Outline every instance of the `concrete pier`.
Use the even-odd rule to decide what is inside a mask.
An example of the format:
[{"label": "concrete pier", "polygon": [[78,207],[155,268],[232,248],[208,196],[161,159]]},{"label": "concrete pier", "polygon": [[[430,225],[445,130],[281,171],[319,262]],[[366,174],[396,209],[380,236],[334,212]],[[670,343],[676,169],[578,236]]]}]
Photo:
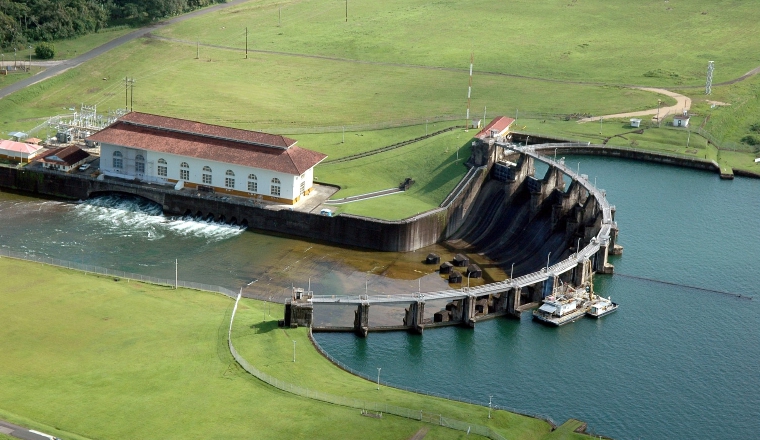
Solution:
[{"label": "concrete pier", "polygon": [[424,329],[424,317],[425,301],[416,301],[410,304],[409,308],[405,309],[404,326],[408,327],[409,331],[421,335]]},{"label": "concrete pier", "polygon": [[357,310],[355,312],[354,327],[354,331],[357,336],[363,337],[367,337],[369,329],[369,303],[362,303],[357,306]]}]

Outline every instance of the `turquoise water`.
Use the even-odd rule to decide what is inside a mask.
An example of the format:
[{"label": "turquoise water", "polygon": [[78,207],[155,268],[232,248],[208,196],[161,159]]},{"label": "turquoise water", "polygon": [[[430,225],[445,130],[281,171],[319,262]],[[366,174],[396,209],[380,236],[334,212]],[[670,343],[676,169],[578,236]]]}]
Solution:
[{"label": "turquoise water", "polygon": [[[757,270],[760,241],[760,180],[720,181],[715,174],[650,164],[599,158],[566,158],[608,191],[608,199],[618,207],[617,219],[625,255],[611,258],[619,275],[596,277],[596,290],[621,304],[619,311],[598,321],[585,319],[558,329],[539,326],[526,316],[520,321],[501,319],[478,323],[474,330],[454,328],[427,330],[422,337],[399,333],[372,333],[366,341],[349,334],[317,334],[320,344],[344,363],[373,377],[382,366],[382,379],[390,383],[487,403],[491,394],[495,405],[547,416],[560,424],[571,417],[586,421],[593,432],[617,438],[756,438],[760,432],[760,303]],[[245,293],[283,299],[292,283],[305,287],[310,276],[316,293],[363,294],[367,280],[370,293],[394,293],[418,290],[418,280],[398,280],[376,275],[389,268],[416,274],[431,269],[419,263],[429,250],[408,254],[378,254],[247,232],[239,228],[180,217],[165,218],[156,207],[138,200],[104,197],[78,205],[0,193],[0,247],[173,279],[175,258],[179,260],[180,278],[238,289],[255,279]],[[622,275],[637,276],[756,297],[751,299],[640,280]],[[447,286],[436,274],[423,276],[421,290],[436,290]]]},{"label": "turquoise water", "polygon": [[379,366],[387,382],[487,403],[492,394],[494,404],[529,413],[545,415],[560,423],[571,417],[587,421],[592,432],[618,438],[758,438],[760,431],[760,310],[758,258],[760,254],[760,180],[720,181],[715,174],[650,164],[600,158],[567,158],[581,163],[581,170],[608,192],[608,199],[618,207],[617,216],[624,256],[612,258],[617,273],[667,281],[756,297],[749,299],[619,276],[597,276],[596,290],[621,304],[619,311],[600,320],[584,320],[559,328],[548,328],[532,322],[526,313],[519,322],[501,319],[478,323],[474,330],[451,328],[428,330],[422,337],[401,333],[377,333],[364,340],[345,334],[317,334],[318,341],[328,352],[351,367],[371,375]]}]

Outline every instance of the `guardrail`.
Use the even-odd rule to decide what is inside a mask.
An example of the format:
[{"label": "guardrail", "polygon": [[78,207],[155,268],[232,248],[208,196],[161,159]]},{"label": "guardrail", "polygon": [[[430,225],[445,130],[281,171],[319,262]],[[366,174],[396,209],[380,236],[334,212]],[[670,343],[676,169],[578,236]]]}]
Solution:
[{"label": "guardrail", "polygon": [[[564,146],[568,144],[542,144],[533,146],[521,147],[509,144],[496,144],[501,147],[510,149],[525,154],[559,169],[564,173],[580,183],[596,200],[602,213],[602,225],[599,231],[589,244],[566,259],[541,270],[512,279],[471,288],[453,289],[429,292],[422,292],[404,295],[349,295],[345,296],[327,295],[313,295],[312,303],[358,304],[415,302],[423,300],[454,299],[482,296],[506,291],[515,288],[521,288],[541,282],[551,277],[562,274],[571,270],[586,259],[590,258],[609,242],[610,234],[615,224],[612,220],[612,212],[613,208],[606,199],[605,193],[591,184],[587,178],[580,175],[568,167],[561,161],[556,161],[546,156],[539,154],[536,150],[540,148],[549,148]],[[472,174],[469,179],[471,180],[475,174]],[[579,144],[585,147],[589,144]]]}]

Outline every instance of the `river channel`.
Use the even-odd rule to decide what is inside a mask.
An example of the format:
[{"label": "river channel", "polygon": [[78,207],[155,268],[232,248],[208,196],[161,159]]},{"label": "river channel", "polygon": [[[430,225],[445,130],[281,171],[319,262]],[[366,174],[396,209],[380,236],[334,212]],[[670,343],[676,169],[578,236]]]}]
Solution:
[{"label": "river channel", "polygon": [[[757,263],[760,247],[760,180],[721,181],[712,173],[607,158],[567,157],[607,191],[608,200],[616,206],[623,256],[611,258],[617,275],[596,277],[596,291],[622,304],[616,313],[597,321],[585,319],[560,328],[547,328],[532,322],[526,313],[521,320],[498,319],[477,323],[475,330],[450,327],[425,331],[423,337],[404,333],[371,333],[366,340],[348,334],[316,334],[317,340],[328,352],[352,368],[374,376],[380,366],[384,382],[481,402],[519,411],[547,416],[559,423],[571,417],[588,422],[590,431],[617,438],[755,438],[760,430],[760,303]],[[0,193],[0,247],[166,278],[174,277],[174,261],[179,260],[179,278],[237,289],[244,285],[246,295],[283,300],[292,284],[304,286],[310,280],[315,293],[348,294],[439,290],[448,284],[421,260],[432,250],[446,255],[445,248],[433,247],[406,254],[382,254],[245,231],[237,227],[161,215],[159,207],[136,199],[104,197],[78,204]],[[490,276],[497,280],[504,275],[495,270]]]}]

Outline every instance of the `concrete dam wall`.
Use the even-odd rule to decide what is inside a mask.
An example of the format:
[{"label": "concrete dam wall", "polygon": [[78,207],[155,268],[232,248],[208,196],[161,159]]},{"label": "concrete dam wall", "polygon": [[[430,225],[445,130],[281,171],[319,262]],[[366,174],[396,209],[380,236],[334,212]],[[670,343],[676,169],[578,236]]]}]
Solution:
[{"label": "concrete dam wall", "polygon": [[479,190],[487,176],[487,167],[473,167],[441,207],[408,219],[396,221],[386,221],[350,215],[331,217],[285,209],[270,209],[257,205],[251,200],[202,194],[188,190],[177,191],[169,187],[131,182],[113,178],[101,180],[80,174],[70,174],[38,168],[24,168],[0,167],[0,187],[21,191],[42,196],[81,200],[103,193],[121,193],[135,195],[151,200],[161,205],[166,215],[190,215],[243,225],[255,230],[278,233],[348,246],[384,251],[411,251],[439,242],[452,234],[464,221]]}]

